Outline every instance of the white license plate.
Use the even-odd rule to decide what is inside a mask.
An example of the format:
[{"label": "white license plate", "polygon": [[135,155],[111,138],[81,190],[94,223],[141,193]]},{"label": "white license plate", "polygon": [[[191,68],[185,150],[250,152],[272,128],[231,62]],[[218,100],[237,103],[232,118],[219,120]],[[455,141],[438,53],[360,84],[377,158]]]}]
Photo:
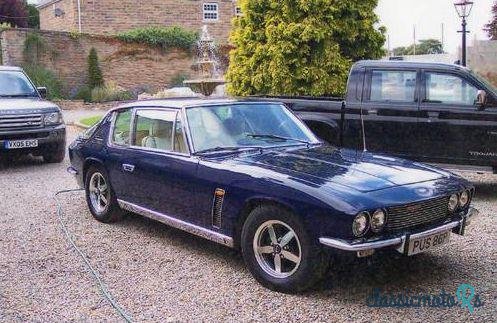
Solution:
[{"label": "white license plate", "polygon": [[449,242],[450,238],[451,231],[444,231],[446,232],[439,233],[429,236],[410,240],[409,243],[408,254],[409,256],[421,253],[432,249]]},{"label": "white license plate", "polygon": [[5,141],[4,146],[5,149],[14,149],[31,148],[38,147],[38,140],[16,140],[12,141]]}]

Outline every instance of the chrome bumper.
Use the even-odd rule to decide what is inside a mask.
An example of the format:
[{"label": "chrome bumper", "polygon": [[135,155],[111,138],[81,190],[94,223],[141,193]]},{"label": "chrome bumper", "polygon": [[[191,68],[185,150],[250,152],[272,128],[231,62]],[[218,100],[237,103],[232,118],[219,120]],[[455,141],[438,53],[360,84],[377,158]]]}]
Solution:
[{"label": "chrome bumper", "polygon": [[394,248],[401,253],[404,253],[407,242],[411,239],[416,239],[442,232],[452,230],[452,232],[460,235],[464,235],[465,229],[475,217],[479,216],[479,211],[474,208],[470,208],[467,213],[459,220],[451,222],[435,228],[421,232],[408,235],[406,234],[395,238],[383,240],[373,240],[361,243],[350,243],[344,240],[325,237],[319,238],[319,242],[325,246],[346,251],[357,252],[368,251],[388,247]]}]

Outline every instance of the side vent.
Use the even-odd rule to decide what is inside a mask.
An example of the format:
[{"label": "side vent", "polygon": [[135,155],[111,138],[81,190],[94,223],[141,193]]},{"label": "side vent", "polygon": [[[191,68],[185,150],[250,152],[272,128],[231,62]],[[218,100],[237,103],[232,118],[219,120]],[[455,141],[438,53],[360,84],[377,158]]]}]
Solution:
[{"label": "side vent", "polygon": [[222,218],[222,208],[225,194],[225,190],[217,188],[215,191],[212,208],[212,226],[216,228],[221,228]]}]

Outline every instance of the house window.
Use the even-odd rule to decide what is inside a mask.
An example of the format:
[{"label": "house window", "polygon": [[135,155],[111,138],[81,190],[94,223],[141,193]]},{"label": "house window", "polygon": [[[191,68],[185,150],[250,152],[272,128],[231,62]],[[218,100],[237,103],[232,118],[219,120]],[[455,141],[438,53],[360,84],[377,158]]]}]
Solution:
[{"label": "house window", "polygon": [[203,6],[203,20],[206,21],[217,21],[219,17],[218,3],[204,3]]},{"label": "house window", "polygon": [[235,9],[235,15],[238,16],[238,17],[243,15],[242,10],[240,6],[237,6]]}]

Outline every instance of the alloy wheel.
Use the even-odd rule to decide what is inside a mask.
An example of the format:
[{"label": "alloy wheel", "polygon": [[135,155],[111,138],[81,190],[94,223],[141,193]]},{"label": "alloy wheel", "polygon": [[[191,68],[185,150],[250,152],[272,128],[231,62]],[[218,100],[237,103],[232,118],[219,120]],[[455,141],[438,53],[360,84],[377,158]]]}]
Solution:
[{"label": "alloy wheel", "polygon": [[275,220],[270,220],[259,226],[254,236],[253,243],[253,248],[256,259],[260,267],[269,275],[276,278],[285,278],[290,276],[297,270],[301,263],[302,253],[301,245],[298,237],[294,230],[287,224],[281,221]]},{"label": "alloy wheel", "polygon": [[109,205],[110,195],[109,189],[105,179],[103,175],[99,172],[95,172],[90,178],[89,187],[89,191],[90,199],[93,209],[98,213],[104,213]]}]

